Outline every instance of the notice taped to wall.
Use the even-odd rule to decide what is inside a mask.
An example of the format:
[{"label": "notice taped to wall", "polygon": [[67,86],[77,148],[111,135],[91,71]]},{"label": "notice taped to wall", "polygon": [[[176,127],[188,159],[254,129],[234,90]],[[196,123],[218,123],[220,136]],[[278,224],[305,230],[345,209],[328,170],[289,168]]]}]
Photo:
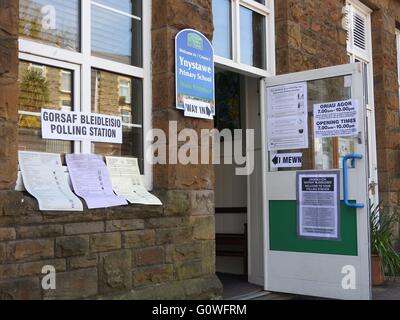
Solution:
[{"label": "notice taped to wall", "polygon": [[271,87],[267,88],[267,101],[268,111],[267,109],[268,122],[267,126],[268,132],[268,150],[272,151],[300,149],[307,149],[309,144],[308,139],[308,127],[307,82]]},{"label": "notice taped to wall", "polygon": [[25,189],[38,200],[40,210],[45,211],[83,211],[83,206],[81,201],[72,191],[69,185],[67,176],[66,176],[62,167],[60,154],[56,154],[20,151],[18,156],[19,158],[19,164]]},{"label": "notice taped to wall", "polygon": [[118,144],[122,144],[122,118],[113,116],[96,114],[87,114],[75,112],[42,109],[41,116],[42,138],[45,139],[51,139],[73,141],[88,141]]},{"label": "notice taped to wall", "polygon": [[127,201],[123,198],[114,194],[109,173],[107,168],[102,158],[102,156],[93,154],[68,154],[66,157],[66,161],[75,193],[84,199],[89,209],[104,208],[127,205]]},{"label": "notice taped to wall", "polygon": [[339,228],[340,222],[340,194],[339,183],[340,171],[325,171],[321,172],[311,171],[309,172],[297,172],[297,201],[298,223],[298,237],[305,238],[331,240],[339,240],[340,236],[340,232]]},{"label": "notice taped to wall", "polygon": [[315,138],[343,137],[354,136],[358,135],[359,131],[359,106],[357,100],[347,100],[345,101],[332,102],[314,105],[314,126]]},{"label": "notice taped to wall", "polygon": [[133,204],[154,205],[162,205],[161,201],[155,196],[148,192],[143,184],[140,173],[138,162],[138,160],[134,158],[112,157],[106,157],[106,161],[110,174],[114,191],[118,195],[123,197]]}]

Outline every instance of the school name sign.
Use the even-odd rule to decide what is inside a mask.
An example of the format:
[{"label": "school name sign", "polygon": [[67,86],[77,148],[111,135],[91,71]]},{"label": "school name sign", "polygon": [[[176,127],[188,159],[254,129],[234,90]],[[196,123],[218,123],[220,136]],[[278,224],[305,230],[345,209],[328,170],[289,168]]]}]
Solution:
[{"label": "school name sign", "polygon": [[122,118],[113,116],[96,114],[87,114],[76,112],[72,112],[44,109],[43,108],[41,113],[42,133],[42,139],[76,141],[87,141],[108,143],[117,144],[122,144]]},{"label": "school name sign", "polygon": [[212,119],[215,114],[214,61],[214,52],[213,47],[209,40],[202,34],[196,30],[186,29],[178,33],[175,40],[176,44],[175,60],[176,90],[176,109],[185,110],[185,116],[207,119]]}]

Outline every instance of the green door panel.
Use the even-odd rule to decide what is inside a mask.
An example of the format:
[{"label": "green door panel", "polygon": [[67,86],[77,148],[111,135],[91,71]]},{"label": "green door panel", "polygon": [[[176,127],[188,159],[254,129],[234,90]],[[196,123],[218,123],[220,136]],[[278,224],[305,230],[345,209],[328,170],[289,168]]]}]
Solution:
[{"label": "green door panel", "polygon": [[297,236],[297,201],[269,201],[269,222],[270,244],[270,250],[277,251],[312,253],[358,256],[357,237],[357,210],[353,208],[347,208],[342,200],[341,205],[341,233],[340,231],[341,240],[337,241],[302,239]]}]

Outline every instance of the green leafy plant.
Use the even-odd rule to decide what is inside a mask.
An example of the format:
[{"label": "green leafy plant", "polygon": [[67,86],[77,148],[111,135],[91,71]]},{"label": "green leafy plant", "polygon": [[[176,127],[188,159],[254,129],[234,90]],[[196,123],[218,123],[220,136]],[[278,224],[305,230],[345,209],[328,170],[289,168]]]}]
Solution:
[{"label": "green leafy plant", "polygon": [[392,241],[393,231],[395,224],[397,220],[395,215],[391,215],[387,212],[384,212],[384,207],[382,203],[374,208],[371,206],[370,224],[371,230],[371,251],[373,255],[377,255],[381,258],[382,273],[390,277],[400,276],[400,254],[394,249]]}]

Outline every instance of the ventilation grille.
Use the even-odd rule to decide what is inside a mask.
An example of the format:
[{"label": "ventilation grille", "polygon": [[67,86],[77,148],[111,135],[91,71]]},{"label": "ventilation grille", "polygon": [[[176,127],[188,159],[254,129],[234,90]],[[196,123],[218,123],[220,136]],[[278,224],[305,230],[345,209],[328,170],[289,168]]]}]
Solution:
[{"label": "ventilation grille", "polygon": [[360,49],[365,50],[367,49],[366,44],[366,22],[365,18],[356,13],[354,13],[353,22],[353,38],[354,45]]}]

